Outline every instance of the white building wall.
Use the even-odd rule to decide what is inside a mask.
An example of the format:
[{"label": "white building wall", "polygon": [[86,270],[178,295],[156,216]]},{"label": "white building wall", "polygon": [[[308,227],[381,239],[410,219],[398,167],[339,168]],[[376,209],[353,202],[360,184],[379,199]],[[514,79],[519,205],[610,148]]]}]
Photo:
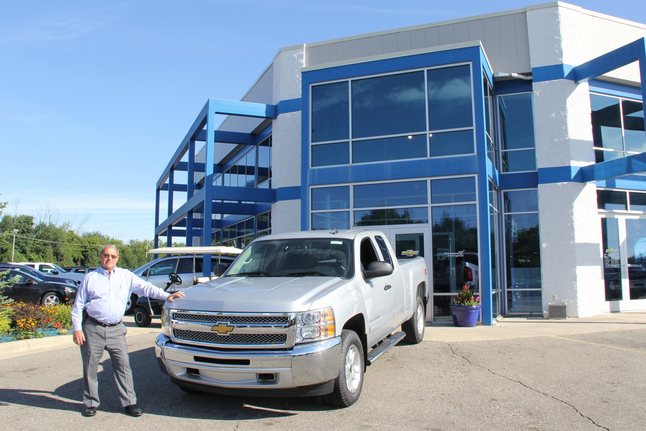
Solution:
[{"label": "white building wall", "polygon": [[[279,115],[273,122],[272,141],[272,157],[273,161],[272,172],[272,187],[277,189],[301,185],[301,111]],[[275,77],[273,86],[274,104],[284,100],[296,99],[301,97],[301,69],[304,63],[304,51],[302,47],[284,48],[276,58],[274,62]],[[272,205],[272,233],[281,233],[301,230],[301,198],[293,200],[283,200]]]},{"label": "white building wall", "polygon": [[[566,302],[568,317],[580,317],[597,315],[603,313],[604,291],[601,269],[601,230],[597,209],[596,188],[595,184],[584,184],[573,182],[540,184],[538,189],[543,299],[543,313],[549,315],[549,303]],[[589,90],[587,84],[577,84],[568,79],[533,83],[534,120],[537,164],[538,169],[568,166],[575,168],[594,163],[594,156],[590,112]],[[563,64],[582,64],[585,53],[584,22],[580,9],[556,5],[549,7],[538,7],[527,12],[531,64],[533,68]],[[546,178],[539,173],[539,183]]]}]

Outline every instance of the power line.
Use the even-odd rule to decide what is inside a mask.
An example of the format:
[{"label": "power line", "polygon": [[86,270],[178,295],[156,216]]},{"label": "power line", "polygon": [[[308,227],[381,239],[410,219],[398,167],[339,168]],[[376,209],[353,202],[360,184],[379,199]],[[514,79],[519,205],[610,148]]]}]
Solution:
[{"label": "power line", "polygon": [[[59,244],[69,246],[90,247],[94,247],[99,248],[103,247],[103,244],[99,245],[95,244],[82,244],[65,242],[45,240],[36,238],[23,236],[19,235],[15,235],[15,237],[27,240],[47,243],[54,244]],[[124,244],[118,244],[117,247],[132,247],[136,245]],[[8,232],[3,232],[8,236],[12,236],[14,235]],[[145,241],[141,241],[145,244],[147,243],[146,239]]]}]

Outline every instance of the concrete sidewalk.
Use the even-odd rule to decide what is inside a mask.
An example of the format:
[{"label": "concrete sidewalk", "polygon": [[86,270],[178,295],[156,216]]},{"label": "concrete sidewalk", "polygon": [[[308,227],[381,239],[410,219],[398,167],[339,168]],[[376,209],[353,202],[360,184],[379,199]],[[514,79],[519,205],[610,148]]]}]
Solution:
[{"label": "concrete sidewalk", "polygon": [[[504,318],[491,326],[461,327],[455,327],[451,322],[428,324],[424,338],[425,342],[457,342],[497,340],[549,336],[563,336],[576,334],[641,329],[646,329],[646,312],[625,312],[608,314],[586,318],[574,318],[559,320],[520,317]],[[74,346],[71,335],[59,335],[59,336],[17,341],[5,343],[0,343],[0,360],[35,353]],[[124,322],[128,329],[128,336],[146,333],[158,333],[162,330],[159,321],[155,319],[149,327],[143,328],[136,326],[132,316],[124,316]]]}]

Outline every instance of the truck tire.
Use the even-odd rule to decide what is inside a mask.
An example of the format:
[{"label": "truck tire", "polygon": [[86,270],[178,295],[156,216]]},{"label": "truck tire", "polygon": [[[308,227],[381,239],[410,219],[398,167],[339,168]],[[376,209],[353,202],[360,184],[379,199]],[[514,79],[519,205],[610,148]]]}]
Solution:
[{"label": "truck tire", "polygon": [[343,330],[342,335],[341,358],[338,376],[334,383],[334,388],[333,392],[325,396],[325,401],[330,404],[340,407],[348,407],[355,403],[359,398],[361,393],[363,383],[365,363],[364,351],[361,340],[355,332],[350,330]]},{"label": "truck tire", "polygon": [[134,319],[136,324],[140,327],[146,327],[150,325],[151,321],[151,317],[147,310],[145,308],[141,307],[137,307],[134,312]]},{"label": "truck tire", "polygon": [[416,302],[415,310],[413,316],[407,321],[402,324],[402,329],[406,334],[404,341],[409,344],[418,344],[423,340],[425,331],[425,311],[424,304],[421,298],[418,295]]}]

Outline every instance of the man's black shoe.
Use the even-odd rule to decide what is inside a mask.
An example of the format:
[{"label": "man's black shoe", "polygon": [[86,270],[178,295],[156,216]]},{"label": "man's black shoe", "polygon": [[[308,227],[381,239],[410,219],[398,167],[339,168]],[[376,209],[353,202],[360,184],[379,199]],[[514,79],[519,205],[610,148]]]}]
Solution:
[{"label": "man's black shoe", "polygon": [[97,407],[86,407],[84,412],[84,416],[88,417],[92,417],[96,415],[97,409]]},{"label": "man's black shoe", "polygon": [[136,417],[142,416],[143,412],[141,408],[140,408],[136,405],[132,405],[125,407],[125,413],[131,416]]}]

